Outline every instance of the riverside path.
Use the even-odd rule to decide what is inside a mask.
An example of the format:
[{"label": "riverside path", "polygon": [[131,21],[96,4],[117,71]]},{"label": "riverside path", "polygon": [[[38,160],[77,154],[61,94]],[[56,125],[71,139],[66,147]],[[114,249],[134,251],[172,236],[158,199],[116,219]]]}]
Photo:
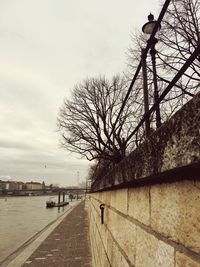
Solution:
[{"label": "riverside path", "polygon": [[17,260],[7,265],[9,267],[13,266],[17,267],[19,266],[28,267],[39,267],[43,266],[54,267],[91,267],[92,265],[89,237],[87,212],[85,209],[85,202],[83,201],[75,207],[72,210],[58,225],[43,241],[30,255],[23,263],[24,264],[20,263],[20,254],[19,257],[19,262]]}]

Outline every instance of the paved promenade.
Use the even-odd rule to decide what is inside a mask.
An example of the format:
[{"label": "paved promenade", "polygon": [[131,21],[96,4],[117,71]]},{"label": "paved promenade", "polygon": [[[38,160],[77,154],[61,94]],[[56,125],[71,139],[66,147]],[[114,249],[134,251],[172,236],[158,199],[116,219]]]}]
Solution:
[{"label": "paved promenade", "polygon": [[[23,252],[19,255],[17,260],[16,260],[5,266],[20,267],[20,266],[27,267],[38,267],[42,266],[55,267],[92,267],[91,261],[90,242],[89,243],[88,226],[87,213],[85,209],[85,202],[83,201],[75,207],[73,209],[57,226],[49,235],[47,230],[44,234],[48,235],[43,241],[42,238],[42,237],[35,240],[34,244],[30,244],[33,248],[28,248],[29,252],[29,257],[26,257],[27,252]],[[25,254],[26,260],[22,265],[20,262]],[[34,245],[37,248],[34,250]],[[41,244],[41,239],[43,242]],[[31,249],[33,249],[30,254]]]},{"label": "paved promenade", "polygon": [[85,204],[83,200],[79,205],[75,207],[44,241],[37,249],[29,258],[24,264],[23,267],[31,266],[37,267],[44,266],[55,267],[53,266],[68,267],[92,267],[91,261],[90,246],[89,244],[88,227],[87,215],[84,206]]}]

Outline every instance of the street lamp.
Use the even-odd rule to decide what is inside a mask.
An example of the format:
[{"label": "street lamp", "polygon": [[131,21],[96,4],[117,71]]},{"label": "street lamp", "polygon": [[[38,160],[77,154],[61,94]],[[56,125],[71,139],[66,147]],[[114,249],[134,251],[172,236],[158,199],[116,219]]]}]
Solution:
[{"label": "street lamp", "polygon": [[[158,41],[159,40],[155,37],[154,36],[150,43],[151,48],[150,49],[151,58],[152,62],[153,72],[154,93],[154,103],[156,103],[156,125],[158,129],[161,125],[161,120],[159,103],[158,102],[159,96],[157,82],[156,62],[156,52],[155,46]],[[142,30],[145,34],[151,35],[155,26],[157,22],[158,21],[154,20],[154,16],[150,13],[150,14],[148,17],[148,22],[143,25]],[[159,24],[158,30],[160,30],[161,26]],[[149,42],[150,38],[148,41]]]}]

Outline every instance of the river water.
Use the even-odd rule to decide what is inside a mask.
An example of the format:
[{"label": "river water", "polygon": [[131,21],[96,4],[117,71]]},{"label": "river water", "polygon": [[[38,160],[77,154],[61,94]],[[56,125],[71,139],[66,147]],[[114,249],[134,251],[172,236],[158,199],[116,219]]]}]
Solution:
[{"label": "river water", "polygon": [[[59,211],[58,208],[46,209],[46,201],[49,200],[49,196],[33,196],[31,197],[16,197],[0,198],[0,262],[6,257],[13,252],[26,241],[38,232],[40,231],[47,225],[64,213],[71,205],[66,206]],[[53,200],[57,201],[56,195]]]}]

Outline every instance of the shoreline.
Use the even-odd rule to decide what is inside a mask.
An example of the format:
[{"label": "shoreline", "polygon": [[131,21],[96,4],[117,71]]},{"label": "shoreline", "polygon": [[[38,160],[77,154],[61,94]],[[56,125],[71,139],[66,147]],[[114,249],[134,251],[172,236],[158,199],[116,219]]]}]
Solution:
[{"label": "shoreline", "polygon": [[3,199],[15,197],[36,197],[40,196],[38,197],[45,196],[55,196],[59,195],[56,193],[54,194],[48,194],[34,195],[30,194],[32,195],[0,195],[0,199]]}]

